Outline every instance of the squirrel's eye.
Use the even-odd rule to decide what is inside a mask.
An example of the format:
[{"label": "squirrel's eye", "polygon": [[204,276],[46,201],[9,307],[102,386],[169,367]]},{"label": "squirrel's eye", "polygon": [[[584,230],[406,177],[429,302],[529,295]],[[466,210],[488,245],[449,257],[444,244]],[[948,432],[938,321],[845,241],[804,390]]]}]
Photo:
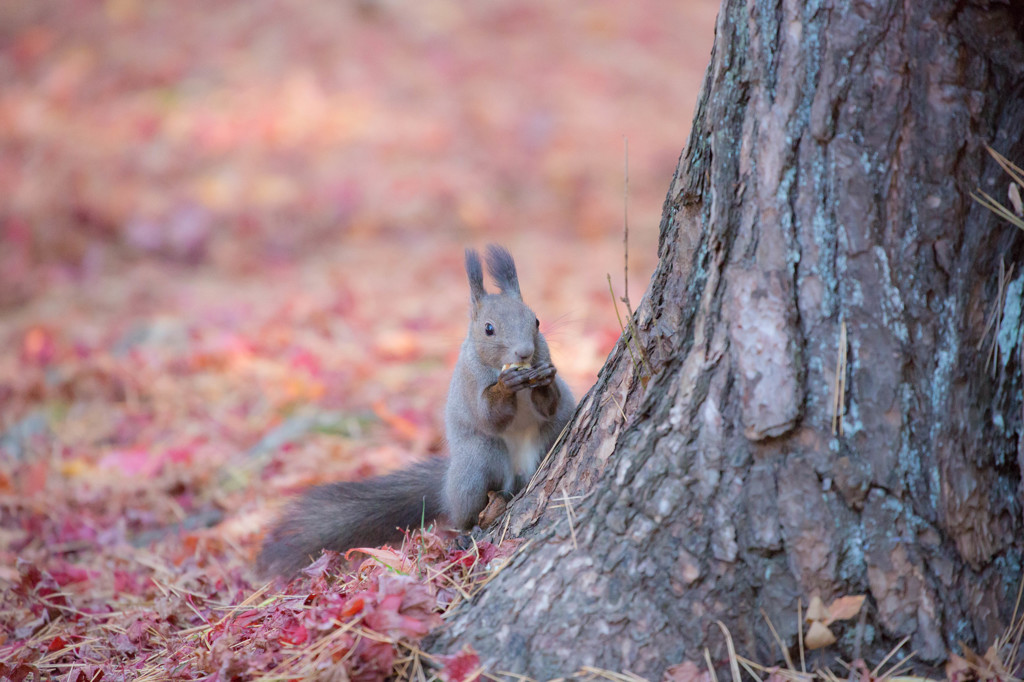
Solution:
[{"label": "squirrel's eye", "polygon": [[493,324],[489,323],[486,323],[484,329],[486,334],[489,336],[493,335],[495,330]]},{"label": "squirrel's eye", "polygon": [[539,324],[539,319],[535,319],[536,327],[538,329],[539,329],[540,323]]}]

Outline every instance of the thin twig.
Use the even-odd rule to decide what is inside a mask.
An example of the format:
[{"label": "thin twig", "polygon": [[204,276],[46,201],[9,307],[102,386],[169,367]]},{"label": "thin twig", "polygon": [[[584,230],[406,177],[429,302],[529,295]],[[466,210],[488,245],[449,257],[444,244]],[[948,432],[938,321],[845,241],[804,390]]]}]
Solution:
[{"label": "thin twig", "polygon": [[[1024,576],[1022,576],[1015,604],[1012,618],[1010,622],[1011,626],[1007,636],[1008,642],[1011,638],[1015,641],[1011,649],[1008,668],[1012,671],[1015,667],[1017,653],[1020,649],[1021,639],[1024,634],[1024,616],[1017,617],[1021,615],[1019,611],[1024,593]],[[1013,630],[1016,630],[1016,634],[1012,636]]]},{"label": "thin twig", "polygon": [[505,522],[503,528],[502,533],[497,544],[499,547],[503,543],[505,539],[510,525],[511,515],[506,511],[505,517]]},{"label": "thin twig", "polygon": [[706,646],[704,649],[704,655],[708,668],[710,674],[713,682],[719,682],[714,666],[711,659],[709,651]]},{"label": "thin twig", "polygon": [[881,677],[890,679],[898,676],[905,669],[901,669],[904,664],[917,654],[915,649],[905,656],[890,668],[887,672],[883,673]]},{"label": "thin twig", "polygon": [[730,669],[732,674],[733,682],[742,682],[738,664],[737,656],[731,634],[727,628],[720,620],[715,620],[726,639],[726,645],[729,657]]},{"label": "thin twig", "polygon": [[789,668],[795,670],[792,659],[782,640],[770,619],[765,611],[761,609],[762,616],[768,625],[770,630],[784,657]]},{"label": "thin twig", "polygon": [[992,318],[995,322],[992,337],[991,350],[986,365],[987,371],[991,362],[991,375],[994,377],[1000,363],[998,355],[999,349],[998,340],[1000,329],[1002,325],[1008,282],[1011,280],[1015,264],[1011,264],[1010,271],[1006,272],[1003,260],[1001,259],[999,276],[997,284],[997,294],[995,308]]},{"label": "thin twig", "polygon": [[623,408],[616,397],[611,393],[609,391],[609,395],[613,401],[616,405],[624,422],[626,421],[626,416]]},{"label": "thin twig", "polygon": [[630,342],[631,331],[628,336],[626,333],[626,328],[623,322],[618,306],[618,302],[615,296],[610,274],[607,274],[607,278],[617,318],[623,335],[626,335],[626,346],[634,369],[638,367]]},{"label": "thin twig", "polygon": [[547,478],[547,474],[540,474],[555,450],[560,446],[565,435],[575,420],[571,419],[563,426],[561,431],[535,470],[525,490],[519,493],[517,497],[521,497],[531,492],[538,480]]},{"label": "thin twig", "polygon": [[872,678],[877,678],[881,669],[902,647],[910,638],[909,634],[901,640],[883,659],[872,671],[871,674]]},{"label": "thin twig", "polygon": [[845,411],[845,388],[847,369],[847,356],[848,348],[846,320],[840,320],[840,334],[837,352],[837,359],[834,380],[834,391],[832,407],[832,435],[843,436],[843,415]]},{"label": "thin twig", "polygon": [[[634,312],[632,308],[628,290],[629,278],[628,272],[629,266],[629,238],[628,215],[629,177],[629,160],[628,137],[624,137],[624,184],[623,197],[624,219],[623,223],[624,277],[624,294],[620,300],[625,304],[627,312],[628,326],[632,340],[636,344],[638,353],[641,359],[641,372],[645,371],[648,377],[653,375],[646,353],[640,342],[639,332],[634,320]],[[625,329],[620,316],[620,328]],[[637,362],[633,357],[634,368]],[[610,275],[609,284],[611,289]],[[612,294],[614,300],[614,292]]]},{"label": "thin twig", "polygon": [[757,674],[753,668],[747,660],[741,657],[738,658],[740,664],[747,672],[752,678],[758,682],[763,682],[761,677]]},{"label": "thin twig", "polygon": [[987,151],[997,162],[1006,173],[1010,175],[1015,182],[1020,185],[1024,185],[1024,170],[1017,166],[990,146],[986,145]]},{"label": "thin twig", "polygon": [[[536,682],[536,680],[528,676],[508,671],[497,671],[496,674],[513,678],[519,680],[523,682]],[[489,674],[484,673],[488,678],[497,680],[497,678]]]},{"label": "thin twig", "polygon": [[994,213],[1001,218],[1021,229],[1024,229],[1024,219],[1020,218],[1014,213],[988,194],[979,189],[971,193],[972,198],[980,204]]},{"label": "thin twig", "polygon": [[640,677],[635,674],[628,671],[621,673],[616,672],[591,666],[582,666],[573,677],[577,677],[581,673],[585,673],[595,677],[611,680],[614,682],[646,682],[644,678]]},{"label": "thin twig", "polygon": [[[982,349],[990,331],[992,330],[998,308],[999,306],[995,307],[989,312],[985,327],[981,336],[976,346],[976,350],[980,352]],[[999,286],[997,282],[997,291],[998,293]]]},{"label": "thin twig", "polygon": [[629,308],[628,277],[628,238],[629,234],[628,225],[628,206],[629,184],[629,164],[628,137],[624,137],[624,197],[623,195],[624,206],[624,297],[628,310]]},{"label": "thin twig", "polygon": [[565,507],[572,540],[573,544],[574,550],[578,549],[575,527],[575,515],[572,507],[571,500],[566,491],[564,486],[564,482],[560,482],[560,486],[562,493],[562,498]]}]

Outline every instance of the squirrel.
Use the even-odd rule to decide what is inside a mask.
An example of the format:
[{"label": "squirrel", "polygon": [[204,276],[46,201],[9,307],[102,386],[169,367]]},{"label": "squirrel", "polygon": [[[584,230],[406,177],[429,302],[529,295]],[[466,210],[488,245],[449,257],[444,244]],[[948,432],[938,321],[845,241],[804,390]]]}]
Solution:
[{"label": "squirrel", "polygon": [[464,531],[473,529],[494,492],[508,498],[523,489],[571,417],[576,405],[567,383],[558,376],[536,315],[522,300],[515,263],[510,253],[504,247],[489,245],[486,256],[487,269],[500,292],[493,294],[485,291],[480,256],[473,248],[464,252],[471,297],[470,324],[452,375],[445,410],[445,431],[450,456],[418,463],[407,469],[362,481],[331,483],[314,487],[289,504],[267,535],[258,558],[258,569],[264,575],[292,576],[326,549],[342,552],[354,547],[375,546],[402,539],[404,529],[435,521],[445,521]]}]

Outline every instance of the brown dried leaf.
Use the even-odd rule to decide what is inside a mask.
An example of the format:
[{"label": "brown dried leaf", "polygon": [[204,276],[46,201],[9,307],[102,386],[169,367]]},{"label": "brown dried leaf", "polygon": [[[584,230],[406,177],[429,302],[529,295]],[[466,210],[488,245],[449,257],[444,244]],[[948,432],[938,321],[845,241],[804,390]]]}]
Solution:
[{"label": "brown dried leaf", "polygon": [[1000,679],[1007,679],[1013,677],[1007,669],[1000,656],[998,644],[992,644],[986,652],[984,656],[984,660],[987,665],[987,671],[992,677],[996,677]]},{"label": "brown dried leaf", "polygon": [[488,491],[488,502],[486,506],[478,515],[478,525],[482,528],[487,528],[494,524],[505,512],[507,508],[507,502],[505,498],[501,493],[494,491]]},{"label": "brown dried leaf", "polygon": [[829,613],[820,597],[816,595],[811,598],[805,617],[805,621],[808,622],[826,621],[829,617]]},{"label": "brown dried leaf", "polygon": [[945,667],[945,671],[946,679],[950,682],[961,682],[972,677],[971,667],[965,659],[951,652]]},{"label": "brown dried leaf", "polygon": [[962,641],[957,641],[964,653],[963,658],[968,665],[973,668],[976,669],[980,668],[984,666],[984,660]]},{"label": "brown dried leaf", "polygon": [[826,625],[836,621],[847,620],[851,619],[858,615],[866,598],[865,595],[842,596],[834,600],[829,606],[827,610],[828,614],[828,618],[824,620]]},{"label": "brown dried leaf", "polygon": [[1009,186],[1008,195],[1011,204],[1016,214],[1020,216],[1024,217],[1024,202],[1022,202],[1020,191],[1020,186],[1016,183],[1011,182]]},{"label": "brown dried leaf", "polygon": [[702,672],[696,664],[688,660],[672,666],[665,670],[660,682],[709,682],[710,676],[706,670]]},{"label": "brown dried leaf", "polygon": [[813,650],[825,647],[835,642],[836,638],[829,628],[819,621],[815,621],[810,624],[805,637],[805,645],[809,650]]}]

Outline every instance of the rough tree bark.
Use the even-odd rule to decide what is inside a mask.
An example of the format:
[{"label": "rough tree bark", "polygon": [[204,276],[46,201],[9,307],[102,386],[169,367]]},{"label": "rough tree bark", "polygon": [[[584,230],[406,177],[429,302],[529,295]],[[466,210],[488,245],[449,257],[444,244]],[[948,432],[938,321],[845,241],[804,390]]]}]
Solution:
[{"label": "rough tree bark", "polygon": [[[724,1],[698,111],[664,206],[657,271],[635,317],[653,374],[645,386],[621,339],[559,448],[512,511],[510,528],[530,543],[451,623],[438,647],[471,643],[490,667],[544,679],[593,665],[657,678],[669,664],[700,660],[705,646],[719,664],[726,656],[717,618],[728,626],[740,652],[766,662],[781,659],[762,612],[789,645],[796,645],[797,599],[869,594],[861,653],[875,662],[904,635],[922,663],[940,663],[958,642],[989,644],[1010,618],[1024,554],[1021,329],[1024,240],[969,199],[974,186],[1005,194],[1005,178],[984,151],[985,142],[1017,161],[1024,157],[1024,10],[1004,0]],[[841,435],[831,430],[838,359],[847,361]],[[1000,322],[985,330],[998,301],[1000,262],[1012,271]],[[830,652],[852,658],[856,628],[849,628]]]}]

